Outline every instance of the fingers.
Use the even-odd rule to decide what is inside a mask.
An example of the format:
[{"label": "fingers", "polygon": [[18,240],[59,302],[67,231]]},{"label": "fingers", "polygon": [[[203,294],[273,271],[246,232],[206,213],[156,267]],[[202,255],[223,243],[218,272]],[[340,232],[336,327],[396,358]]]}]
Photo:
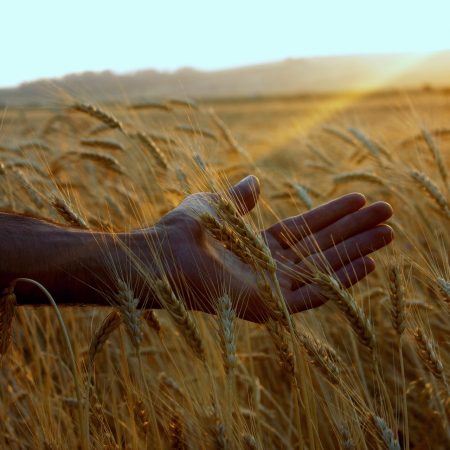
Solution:
[{"label": "fingers", "polygon": [[[306,258],[296,265],[292,269],[302,276],[302,274],[310,274],[315,270],[323,270],[321,271],[331,270],[336,271],[350,262],[357,259],[362,256],[365,256],[389,244],[394,238],[393,230],[388,225],[380,225],[350,238],[322,252],[316,253]],[[305,283],[299,278],[295,280],[295,275],[291,286],[293,290],[297,289]]]},{"label": "fingers", "polygon": [[362,194],[356,193],[352,193],[325,204],[303,214],[289,218],[270,227],[267,231],[273,235],[285,249],[299,240],[312,233],[314,233],[330,225],[349,214],[354,212],[363,207],[366,202],[365,198]]},{"label": "fingers", "polygon": [[391,206],[384,202],[377,202],[368,207],[349,214],[332,224],[322,229],[313,235],[308,236],[298,243],[291,251],[297,254],[297,260],[318,252],[323,251],[345,240],[374,227],[385,221],[391,217],[393,212]]},{"label": "fingers", "polygon": [[229,191],[229,193],[238,210],[241,214],[245,214],[252,210],[255,206],[258,200],[260,192],[260,186],[258,178],[252,175],[245,178],[239,182],[233,187]]},{"label": "fingers", "polygon": [[[290,312],[294,313],[317,307],[325,303],[327,299],[322,296],[320,289],[316,284],[307,284],[294,291],[287,294],[286,299]],[[364,278],[364,277],[375,269],[375,262],[369,257],[361,257],[344,266],[335,273],[335,278],[339,280],[342,285],[347,288],[355,284]]]}]

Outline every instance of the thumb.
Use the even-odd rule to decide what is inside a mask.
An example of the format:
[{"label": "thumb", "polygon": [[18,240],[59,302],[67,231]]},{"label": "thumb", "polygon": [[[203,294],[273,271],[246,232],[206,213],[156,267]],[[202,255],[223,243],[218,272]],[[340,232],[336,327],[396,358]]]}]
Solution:
[{"label": "thumb", "polygon": [[230,189],[229,193],[240,214],[244,215],[252,210],[255,206],[258,200],[260,193],[260,186],[259,181],[257,177],[253,175],[250,175],[243,179]]}]

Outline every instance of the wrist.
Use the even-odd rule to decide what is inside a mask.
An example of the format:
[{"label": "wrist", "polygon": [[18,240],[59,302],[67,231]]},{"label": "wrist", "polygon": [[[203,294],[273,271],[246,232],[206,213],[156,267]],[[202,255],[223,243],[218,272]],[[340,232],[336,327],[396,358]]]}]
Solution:
[{"label": "wrist", "polygon": [[159,308],[159,303],[153,289],[154,280],[161,278],[165,275],[170,277],[166,251],[167,233],[165,227],[159,225],[126,233],[110,234],[103,234],[100,238],[104,245],[100,245],[100,250],[96,256],[96,262],[97,272],[103,272],[109,286],[115,291],[115,284],[119,278],[126,282],[139,299],[139,308]]}]

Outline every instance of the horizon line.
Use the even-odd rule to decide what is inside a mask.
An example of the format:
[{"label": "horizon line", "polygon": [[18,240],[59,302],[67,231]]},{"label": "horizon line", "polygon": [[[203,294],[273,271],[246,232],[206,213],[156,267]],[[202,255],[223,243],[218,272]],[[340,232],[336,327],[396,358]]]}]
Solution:
[{"label": "horizon line", "polygon": [[163,74],[176,74],[183,71],[192,71],[205,74],[236,70],[247,68],[276,64],[292,61],[343,58],[349,57],[350,58],[393,57],[406,57],[432,55],[436,54],[449,52],[450,48],[431,51],[405,51],[356,53],[326,54],[287,57],[283,58],[239,65],[225,66],[213,68],[201,68],[194,65],[186,65],[171,69],[144,67],[122,71],[113,69],[90,70],[89,69],[66,73],[64,74],[25,80],[12,85],[0,85],[0,90],[16,89],[26,85],[40,82],[61,80],[73,76],[81,76],[87,74],[102,74],[109,73],[115,76],[130,76],[138,74],[142,72],[151,71]]}]

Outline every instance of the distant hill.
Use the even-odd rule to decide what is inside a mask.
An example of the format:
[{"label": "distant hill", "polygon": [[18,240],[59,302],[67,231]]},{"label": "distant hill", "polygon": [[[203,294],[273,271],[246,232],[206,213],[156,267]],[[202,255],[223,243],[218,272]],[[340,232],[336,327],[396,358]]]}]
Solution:
[{"label": "distant hill", "polygon": [[212,98],[239,97],[252,97],[285,94],[318,93],[354,90],[405,88],[413,88],[427,85],[438,87],[450,85],[450,51],[431,54],[397,55],[381,55],[326,57],[303,59],[290,59],[280,62],[209,72],[186,68],[173,72],[161,72],[153,70],[144,70],[133,73],[120,75],[109,71],[97,73],[90,72],[69,75],[59,79],[43,80],[27,83],[11,89],[0,89],[0,104],[14,105],[35,103],[39,104],[62,99],[67,95],[97,101],[113,101],[117,100],[138,101],[171,97]]}]

